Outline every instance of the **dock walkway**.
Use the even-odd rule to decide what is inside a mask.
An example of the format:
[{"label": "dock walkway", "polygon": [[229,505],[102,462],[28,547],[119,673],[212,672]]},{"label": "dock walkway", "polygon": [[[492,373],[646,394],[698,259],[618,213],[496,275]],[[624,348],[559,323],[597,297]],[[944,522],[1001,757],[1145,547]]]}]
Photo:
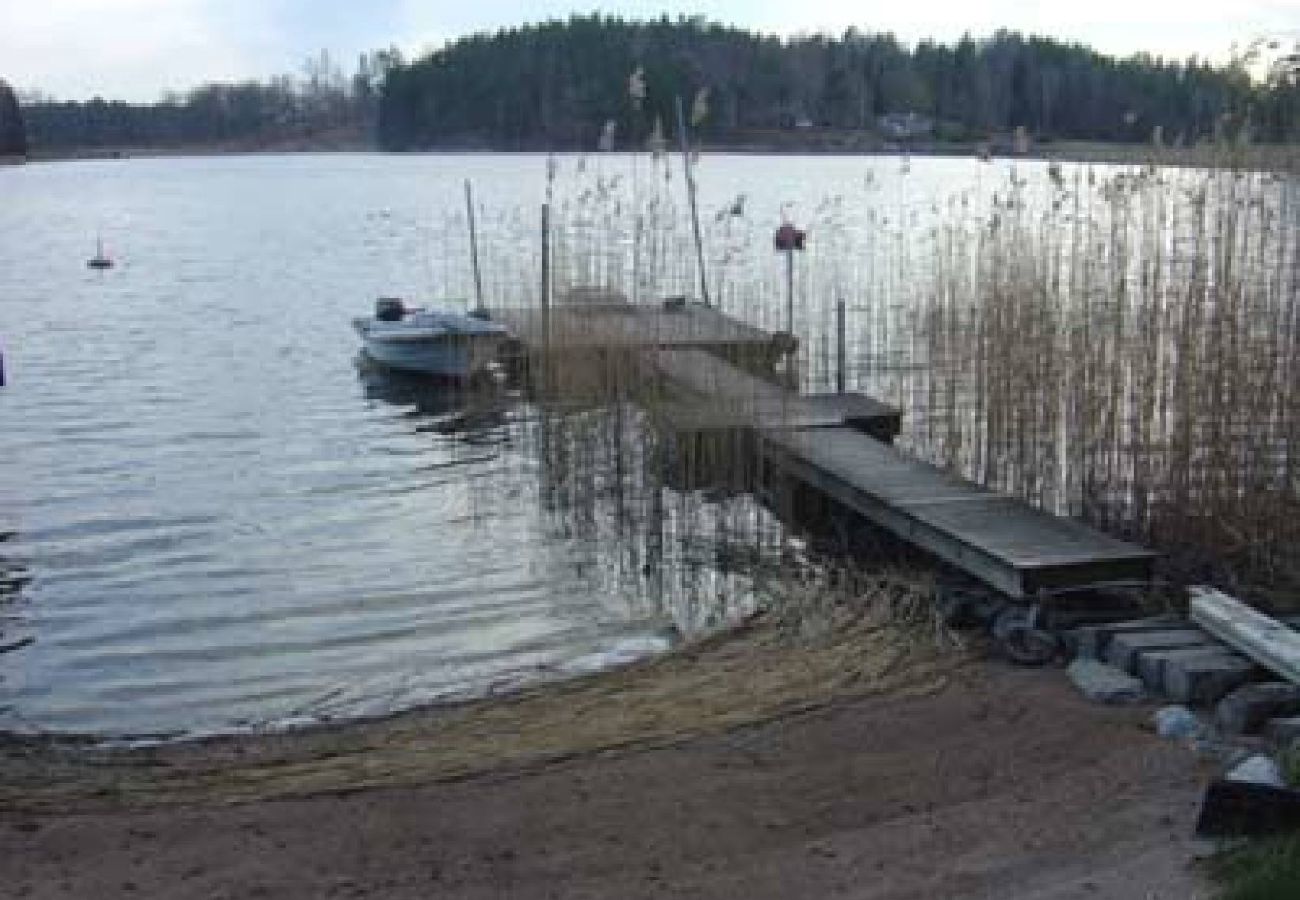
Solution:
[{"label": "dock walkway", "polygon": [[764,460],[878,525],[1016,599],[1107,582],[1150,580],[1155,554],[1107,536],[1077,521],[1042,512],[1017,499],[987,489],[908,456],[891,445],[900,428],[901,412],[860,393],[802,396],[754,374],[789,350],[770,334],[710,308],[694,304],[673,307],[607,304],[592,306],[559,306],[550,312],[550,338],[539,310],[506,309],[497,314],[529,351],[588,349],[638,353],[643,375],[666,382],[677,396],[661,409],[674,429],[693,433],[738,428],[755,434]]},{"label": "dock walkway", "polygon": [[545,312],[539,308],[510,307],[493,311],[493,318],[505,325],[530,352],[539,352],[548,346],[554,351],[578,349],[620,350],[652,347],[705,349],[730,357],[737,351],[769,352],[773,348],[774,335],[719,312],[716,308],[695,304],[674,306],[619,303],[581,305],[558,305]]},{"label": "dock walkway", "polygon": [[813,486],[873,522],[1014,598],[1036,597],[1040,590],[1055,591],[1107,582],[1150,579],[1154,553],[1110,537],[1075,520],[1044,513],[1015,498],[995,492],[908,457],[895,448],[847,427],[814,430],[761,429],[759,433],[763,457],[793,476]]},{"label": "dock walkway", "polygon": [[677,431],[708,431],[741,428],[786,430],[845,426],[867,433],[880,440],[891,443],[901,428],[901,411],[860,393],[800,395],[768,380],[746,372],[709,353],[696,349],[649,349],[641,354],[647,368],[695,401],[682,403],[672,408],[670,418]]}]

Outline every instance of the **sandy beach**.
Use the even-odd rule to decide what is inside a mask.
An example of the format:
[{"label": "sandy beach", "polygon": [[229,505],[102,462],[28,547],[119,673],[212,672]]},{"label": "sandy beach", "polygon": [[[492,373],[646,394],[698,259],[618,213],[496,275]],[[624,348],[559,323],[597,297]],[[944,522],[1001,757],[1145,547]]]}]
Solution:
[{"label": "sandy beach", "polygon": [[510,698],[286,735],[233,738],[126,752],[17,740],[5,747],[0,833],[0,894],[13,897],[320,898],[528,897],[1185,898],[1206,896],[1191,835],[1203,777],[1187,748],[1159,740],[1148,728],[1149,709],[1095,706],[1078,697],[1059,670],[1018,670],[973,652],[937,651],[875,626],[844,630],[811,648],[774,637],[763,628],[618,673],[543,687]]}]

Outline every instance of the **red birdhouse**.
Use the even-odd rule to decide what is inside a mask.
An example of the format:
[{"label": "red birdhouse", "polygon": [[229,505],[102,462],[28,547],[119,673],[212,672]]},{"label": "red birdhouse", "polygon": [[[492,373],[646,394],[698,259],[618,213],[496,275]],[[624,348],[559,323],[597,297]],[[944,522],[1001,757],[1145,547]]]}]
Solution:
[{"label": "red birdhouse", "polygon": [[779,251],[804,250],[805,246],[806,233],[796,228],[790,223],[785,223],[778,228],[775,234],[775,249]]}]

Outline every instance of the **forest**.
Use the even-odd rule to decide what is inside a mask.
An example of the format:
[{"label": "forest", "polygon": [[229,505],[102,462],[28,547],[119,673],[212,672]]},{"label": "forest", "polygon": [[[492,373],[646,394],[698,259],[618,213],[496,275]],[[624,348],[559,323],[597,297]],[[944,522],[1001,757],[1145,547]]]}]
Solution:
[{"label": "forest", "polygon": [[33,153],[89,151],[112,148],[129,149],[203,147],[250,149],[279,146],[298,150],[324,146],[372,146],[379,96],[387,70],[401,63],[401,54],[395,48],[362,54],[350,74],[325,50],[305,61],[299,74],[286,74],[264,81],[204,84],[183,94],[167,94],[157,103],[144,104],[105,100],[99,97],[84,102],[60,101],[36,93],[22,98],[29,142]]},{"label": "forest", "polygon": [[682,97],[705,144],[798,149],[829,133],[854,138],[845,148],[881,146],[891,121],[904,123],[905,139],[919,146],[977,142],[1020,130],[1037,141],[1066,140],[1143,143],[1156,136],[1171,145],[1188,144],[1229,133],[1267,142],[1300,141],[1300,86],[1293,70],[1268,81],[1250,77],[1246,65],[1216,66],[1194,59],[1174,62],[1144,54],[1121,60],[1078,45],[1005,31],[948,45],[925,40],[910,48],[891,35],[851,29],[838,36],[815,34],[781,38],[692,18],[634,21],[591,15],[469,35],[408,63],[395,48],[363,54],[348,74],[325,52],[308,60],[300,74],[233,84],[209,84],[144,105],[101,99],[65,103],[34,93],[21,97],[30,150],[35,154],[125,148],[311,149],[321,147],[560,149],[643,147],[648,137],[675,133],[674,98]]},{"label": "forest", "polygon": [[[389,150],[466,144],[508,148],[594,147],[601,133],[623,136],[622,146],[638,143],[660,123],[671,131],[674,97],[692,98],[707,90],[706,114],[697,117],[706,142],[743,142],[754,135],[792,129],[871,130],[884,115],[912,113],[929,119],[936,140],[977,140],[1023,127],[1034,138],[1145,142],[1157,131],[1170,143],[1195,141],[1246,126],[1256,140],[1277,141],[1300,138],[1300,92],[1294,78],[1254,81],[1244,66],[1216,67],[1195,60],[1169,61],[1145,55],[1119,60],[1078,45],[1002,31],[985,40],[966,38],[951,46],[924,40],[911,49],[890,35],[847,30],[842,36],[809,35],[784,39],[711,23],[699,18],[637,22],[593,15],[469,36],[387,74],[377,119],[380,143]],[[629,75],[635,71],[645,90],[629,92]]]},{"label": "forest", "polygon": [[25,125],[16,96],[8,83],[0,78],[0,158],[12,156],[21,157],[27,153],[27,145]]}]

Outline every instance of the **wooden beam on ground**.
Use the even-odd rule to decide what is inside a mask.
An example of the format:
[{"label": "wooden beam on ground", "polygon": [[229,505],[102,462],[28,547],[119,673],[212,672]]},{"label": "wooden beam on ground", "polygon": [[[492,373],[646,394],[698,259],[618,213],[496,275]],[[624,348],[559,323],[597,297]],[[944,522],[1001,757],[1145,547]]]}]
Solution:
[{"label": "wooden beam on ground", "polygon": [[1294,683],[1300,684],[1300,632],[1222,592],[1208,587],[1192,587],[1191,591],[1190,618],[1207,631],[1258,663]]}]

